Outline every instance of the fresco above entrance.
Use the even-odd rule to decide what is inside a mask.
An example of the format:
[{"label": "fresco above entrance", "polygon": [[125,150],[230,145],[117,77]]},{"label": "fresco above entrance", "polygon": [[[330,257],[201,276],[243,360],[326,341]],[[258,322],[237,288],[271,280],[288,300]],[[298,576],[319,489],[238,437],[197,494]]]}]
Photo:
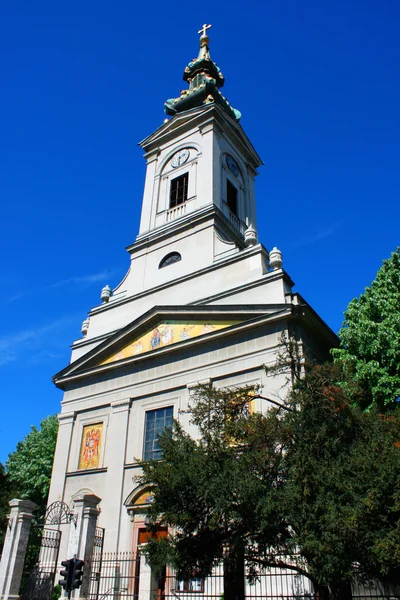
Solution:
[{"label": "fresco above entrance", "polygon": [[120,350],[99,364],[103,365],[134,356],[176,343],[181,342],[223,329],[241,322],[237,320],[221,321],[201,321],[167,320],[160,323],[148,331],[132,341]]}]

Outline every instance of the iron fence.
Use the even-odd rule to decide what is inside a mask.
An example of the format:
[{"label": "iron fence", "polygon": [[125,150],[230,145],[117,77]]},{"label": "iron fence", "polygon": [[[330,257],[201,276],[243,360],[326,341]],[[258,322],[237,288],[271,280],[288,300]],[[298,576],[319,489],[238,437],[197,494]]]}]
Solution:
[{"label": "iron fence", "polygon": [[137,599],[139,591],[139,573],[140,559],[135,553],[127,552],[119,553],[107,553],[94,555],[91,562],[91,569],[90,576],[88,600],[96,600],[111,599],[115,600],[128,599]]},{"label": "iron fence", "polygon": [[352,590],[353,600],[368,600],[372,599],[381,600],[396,600],[400,599],[400,586],[385,584],[375,581],[368,583],[357,583],[353,585]]},{"label": "iron fence", "polygon": [[[285,571],[276,568],[272,568],[262,573],[253,583],[245,582],[245,600],[313,600],[314,596],[311,582],[307,578],[292,571]],[[210,576],[204,579],[196,577],[186,580],[179,579],[173,571],[166,572],[164,596],[165,600],[175,600],[179,597],[183,600],[220,600],[224,593],[224,584],[223,567],[220,565],[215,568]]]},{"label": "iron fence", "polygon": [[34,539],[34,543],[31,547],[33,553],[27,552],[22,583],[21,596],[22,600],[51,600],[53,589],[57,566],[58,554],[61,536],[61,531],[52,529],[40,528],[33,529]]},{"label": "iron fence", "polygon": [[[88,600],[139,600],[139,598],[147,600],[223,600],[224,586],[223,565],[217,566],[209,577],[203,579],[195,576],[187,580],[179,579],[172,569],[167,568],[158,576],[146,574],[147,580],[140,582],[140,555],[129,552],[121,553],[105,553],[102,558],[92,562]],[[246,579],[245,590],[245,600],[317,600],[311,581],[306,577],[293,571],[276,568],[271,568],[261,573],[251,585]],[[360,583],[353,587],[353,600],[400,600],[400,593],[392,588],[379,584],[369,585]]]}]

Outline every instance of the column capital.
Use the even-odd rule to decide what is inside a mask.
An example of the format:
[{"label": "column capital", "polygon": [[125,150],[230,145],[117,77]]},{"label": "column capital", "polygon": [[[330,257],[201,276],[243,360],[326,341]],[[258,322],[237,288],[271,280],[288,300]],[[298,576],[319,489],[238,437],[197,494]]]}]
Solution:
[{"label": "column capital", "polygon": [[99,508],[91,507],[93,506],[88,506],[83,508],[83,518],[87,518],[96,517],[100,514],[101,510]]},{"label": "column capital", "polygon": [[132,402],[132,401],[131,397],[116,401],[111,403],[111,407],[113,411],[113,413],[121,412],[129,410]]},{"label": "column capital", "polygon": [[75,421],[76,413],[74,412],[69,412],[65,413],[60,413],[58,416],[59,425],[61,426],[62,425],[71,424]]},{"label": "column capital", "polygon": [[77,509],[80,504],[84,510],[88,508],[92,508],[96,509],[101,500],[102,499],[94,494],[84,494],[81,496],[75,497],[73,500],[75,506]]},{"label": "column capital", "polygon": [[148,165],[156,160],[158,160],[157,159],[161,152],[160,148],[157,147],[144,155],[145,160],[146,158],[147,165]]},{"label": "column capital", "polygon": [[12,512],[24,512],[28,514],[32,514],[32,513],[37,506],[37,504],[29,500],[23,499],[17,499],[15,498],[9,501],[9,505],[11,508]]}]

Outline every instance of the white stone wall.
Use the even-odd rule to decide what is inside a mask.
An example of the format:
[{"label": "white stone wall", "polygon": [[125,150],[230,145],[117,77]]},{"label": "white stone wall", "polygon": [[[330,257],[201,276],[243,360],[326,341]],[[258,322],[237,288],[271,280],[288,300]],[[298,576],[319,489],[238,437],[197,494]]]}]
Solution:
[{"label": "white stone wall", "polygon": [[[57,499],[63,489],[63,500],[71,505],[75,496],[83,491],[94,493],[102,499],[98,525],[106,528],[106,550],[131,550],[133,542],[133,526],[123,502],[138,484],[134,480],[141,470],[136,461],[142,458],[145,411],[168,406],[174,406],[174,415],[190,433],[197,435],[190,424],[190,416],[186,411],[191,387],[201,381],[212,381],[217,387],[234,387],[247,384],[261,384],[263,395],[276,399],[284,397],[286,393],[284,376],[277,378],[266,374],[264,366],[273,364],[281,333],[287,326],[287,321],[279,321],[212,340],[203,340],[199,345],[158,356],[154,354],[138,362],[134,366],[99,376],[65,392],[59,441],[49,502]],[[103,422],[103,437],[100,464],[98,469],[88,472],[78,470],[79,455],[84,424]],[[255,409],[262,411],[267,410],[269,403],[257,399]],[[66,464],[67,476],[62,472]]]},{"label": "white stone wall", "polygon": [[[131,256],[130,270],[107,301],[91,310],[85,336],[73,345],[69,380],[63,373],[57,381],[65,390],[60,418],[60,426],[49,498],[49,503],[62,498],[70,507],[80,495],[93,494],[101,498],[98,525],[106,530],[105,551],[128,551],[133,549],[142,517],[136,515],[132,521],[125,502],[136,487],[140,468],[137,461],[143,457],[143,440],[146,411],[173,405],[174,415],[191,434],[195,435],[187,409],[192,387],[199,382],[210,381],[218,387],[234,387],[249,384],[262,385],[262,394],[275,400],[284,398],[286,378],[268,376],[264,366],[274,364],[282,331],[287,331],[293,307],[299,304],[299,296],[292,294],[292,282],[283,270],[269,270],[268,253],[260,244],[246,248],[243,227],[256,228],[254,180],[261,162],[241,128],[213,106],[174,117],[141,144],[146,153],[147,167],[139,237],[128,250]],[[97,346],[110,340],[109,357],[114,354],[112,340],[118,342],[119,331],[140,319],[156,307],[198,307],[215,318],[216,307],[229,306],[242,324],[179,344],[167,347],[86,373],[86,358],[95,360]],[[328,328],[310,312],[298,315],[296,327],[299,339],[309,339],[315,355],[322,355],[332,340]],[[102,422],[103,434],[98,468],[85,471],[78,468],[84,426]],[[188,201],[173,210],[169,207],[170,179],[189,172]],[[226,202],[226,183],[228,178],[238,189],[238,219],[233,219]],[[189,152],[188,160],[174,169],[170,161],[177,151],[186,148]],[[160,261],[171,252],[179,252],[183,260],[160,269]],[[252,322],[253,313],[245,317],[245,306],[262,305],[256,322]],[[226,157],[229,153],[236,162],[240,172],[236,175],[227,167]],[[268,402],[258,399],[255,408],[260,411],[268,410]],[[60,556],[67,555],[67,536],[63,535]]]},{"label": "white stone wall", "polygon": [[[185,272],[193,262],[202,261],[201,255],[207,255],[209,245],[213,246],[213,240],[205,234],[199,236],[198,243],[188,239],[184,242],[178,239],[174,246],[168,246],[168,252],[163,247],[153,256],[143,257],[142,267],[136,271],[132,268],[124,284],[126,292],[122,298],[118,296],[113,300],[92,310],[90,317],[90,324],[87,336],[73,345],[71,362],[75,360],[103,341],[104,337],[122,328],[155,306],[160,305],[184,305],[194,303],[203,303],[205,298],[225,294],[224,300],[216,300],[221,304],[232,304],[241,303],[244,291],[246,304],[262,303],[267,304],[286,303],[285,295],[288,286],[280,272],[280,283],[276,283],[277,273],[267,273],[267,254],[261,246],[246,249],[213,265],[189,274]],[[159,260],[174,248],[182,253],[182,261],[159,270]],[[247,295],[246,286],[253,283],[263,288],[257,296]],[[143,292],[143,280],[155,285]]]}]

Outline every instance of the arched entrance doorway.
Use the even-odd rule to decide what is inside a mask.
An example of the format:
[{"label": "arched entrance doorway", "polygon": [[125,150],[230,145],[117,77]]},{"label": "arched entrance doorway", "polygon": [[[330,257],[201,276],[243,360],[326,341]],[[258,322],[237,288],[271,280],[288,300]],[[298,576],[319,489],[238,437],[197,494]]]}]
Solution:
[{"label": "arched entrance doorway", "polygon": [[[151,600],[164,600],[166,589],[166,570],[165,566],[160,572],[154,572],[142,557],[145,545],[151,538],[156,539],[160,539],[168,536],[168,531],[167,527],[149,528],[147,520],[148,510],[147,510],[153,499],[151,488],[139,486],[130,493],[124,503],[131,518],[133,524],[132,531],[132,549],[137,557],[136,563],[135,586],[135,597],[139,596],[139,588],[146,584],[151,591],[150,596]],[[142,580],[146,578],[146,583]]]}]

